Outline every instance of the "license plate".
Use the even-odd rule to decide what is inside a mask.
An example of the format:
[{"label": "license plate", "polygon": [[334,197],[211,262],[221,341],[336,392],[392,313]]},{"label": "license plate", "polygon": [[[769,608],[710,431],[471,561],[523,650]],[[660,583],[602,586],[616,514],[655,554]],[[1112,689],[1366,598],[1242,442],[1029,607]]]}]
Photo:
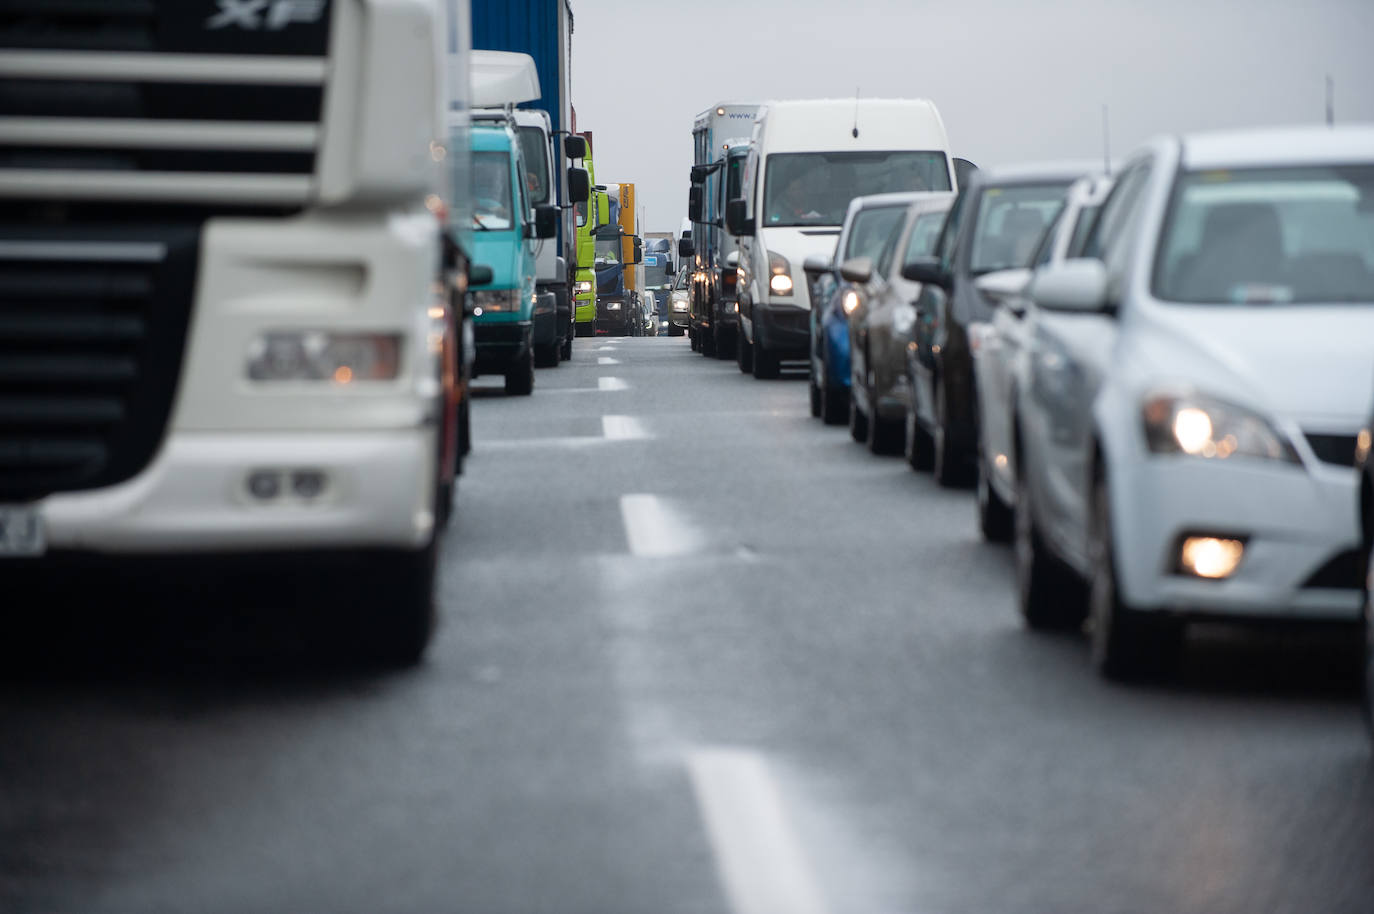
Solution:
[{"label": "license plate", "polygon": [[29,557],[41,555],[45,550],[46,544],[42,519],[37,509],[31,506],[0,506],[0,558],[13,557]]}]

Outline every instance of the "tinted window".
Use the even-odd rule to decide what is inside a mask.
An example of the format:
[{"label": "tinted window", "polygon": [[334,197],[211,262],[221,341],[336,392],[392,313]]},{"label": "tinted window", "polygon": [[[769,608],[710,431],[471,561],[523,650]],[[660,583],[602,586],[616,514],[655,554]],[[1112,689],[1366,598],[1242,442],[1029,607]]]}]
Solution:
[{"label": "tinted window", "polygon": [[850,201],[859,196],[898,191],[946,191],[950,189],[947,159],[942,152],[881,151],[877,152],[792,153],[769,155],[765,178],[763,226],[805,225],[838,225],[842,223]]},{"label": "tinted window", "polygon": [[1154,286],[1156,296],[1174,301],[1247,304],[1374,301],[1374,166],[1360,166],[1193,172],[1180,175],[1176,183],[1157,258]]}]

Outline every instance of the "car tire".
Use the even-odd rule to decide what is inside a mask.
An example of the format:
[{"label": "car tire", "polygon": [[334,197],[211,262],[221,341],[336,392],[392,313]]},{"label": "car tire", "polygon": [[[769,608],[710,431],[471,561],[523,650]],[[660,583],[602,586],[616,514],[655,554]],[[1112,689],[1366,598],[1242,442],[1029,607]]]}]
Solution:
[{"label": "car tire", "polygon": [[965,488],[973,481],[962,457],[947,430],[947,418],[949,413],[947,389],[944,384],[938,384],[935,393],[937,416],[936,426],[933,436],[934,463],[933,472],[937,483],[947,488]]},{"label": "car tire", "polygon": [[1070,630],[1081,626],[1087,614],[1087,595],[1083,584],[1071,570],[1049,552],[1036,522],[1025,471],[1018,462],[1018,509],[1015,513],[1015,560],[1018,603],[1024,625],[1033,630]]},{"label": "car tire", "polygon": [[1106,481],[1099,476],[1093,491],[1093,569],[1089,601],[1092,626],[1091,653],[1093,666],[1105,679],[1131,681],[1160,678],[1174,667],[1182,646],[1185,625],[1174,617],[1160,613],[1140,611],[1127,606],[1122,599],[1117,582],[1109,496]]},{"label": "car tire", "polygon": [[850,436],[853,441],[863,444],[867,442],[869,431],[869,417],[860,409],[851,389],[849,398],[848,425]]},{"label": "car tire", "polygon": [[534,361],[531,347],[527,345],[516,358],[508,369],[505,375],[505,391],[508,395],[527,396],[532,393],[534,385]]},{"label": "car tire", "polygon": [[1014,538],[1014,509],[1001,498],[991,484],[989,472],[981,445],[976,466],[976,501],[979,527],[983,537],[989,542],[1004,544],[1012,542]]},{"label": "car tire", "polygon": [[821,418],[823,410],[823,397],[822,390],[816,383],[813,370],[808,378],[808,386],[810,414],[813,418]]},{"label": "car tire", "polygon": [[931,472],[933,465],[933,442],[928,432],[922,427],[916,414],[914,405],[908,403],[904,428],[904,456],[914,472]]},{"label": "car tire", "polygon": [[752,361],[753,375],[756,379],[765,380],[776,379],[779,375],[779,361],[776,355],[768,350],[760,343],[756,342],[752,348]]},{"label": "car tire", "polygon": [[741,373],[748,374],[752,373],[753,367],[753,347],[742,330],[737,331],[736,344],[736,359],[738,367]]}]

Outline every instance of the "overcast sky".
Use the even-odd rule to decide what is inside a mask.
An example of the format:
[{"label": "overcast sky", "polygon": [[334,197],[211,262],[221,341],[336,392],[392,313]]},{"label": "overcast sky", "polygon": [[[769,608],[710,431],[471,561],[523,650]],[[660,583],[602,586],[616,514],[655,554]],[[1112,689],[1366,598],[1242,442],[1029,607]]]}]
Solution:
[{"label": "overcast sky", "polygon": [[1323,121],[1326,75],[1334,77],[1337,122],[1374,122],[1374,0],[945,0],[689,0],[683,1],[571,0],[574,17],[572,95],[580,129],[594,131],[598,182],[636,182],[650,231],[676,231],[685,214],[693,116],[719,101],[840,96],[927,97],[936,103],[945,121],[953,152],[983,166],[1042,159],[1102,157],[1101,108],[1109,105],[1112,153],[1119,156],[1154,134],[1210,128]]}]

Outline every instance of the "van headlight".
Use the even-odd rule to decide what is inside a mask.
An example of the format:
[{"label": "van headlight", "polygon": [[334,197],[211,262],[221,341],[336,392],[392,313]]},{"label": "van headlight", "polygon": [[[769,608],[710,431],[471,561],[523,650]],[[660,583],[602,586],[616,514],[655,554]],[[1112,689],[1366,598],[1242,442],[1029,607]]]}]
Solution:
[{"label": "van headlight", "polygon": [[793,289],[793,281],[790,275],[791,271],[790,264],[786,258],[780,254],[773,252],[769,252],[769,261],[770,273],[769,288],[772,293],[779,296],[791,296]]},{"label": "van headlight", "polygon": [[1236,456],[1276,460],[1297,464],[1302,463],[1291,443],[1267,418],[1247,408],[1218,399],[1192,394],[1164,394],[1149,395],[1143,403],[1143,420],[1148,447],[1152,453],[1178,453],[1210,459],[1226,459]]},{"label": "van headlight", "polygon": [[245,372],[250,380],[266,382],[297,381],[319,381],[346,384],[362,381],[392,381],[399,375],[401,335],[386,333],[338,333],[320,330],[306,331],[275,331],[262,334],[249,343]]}]

